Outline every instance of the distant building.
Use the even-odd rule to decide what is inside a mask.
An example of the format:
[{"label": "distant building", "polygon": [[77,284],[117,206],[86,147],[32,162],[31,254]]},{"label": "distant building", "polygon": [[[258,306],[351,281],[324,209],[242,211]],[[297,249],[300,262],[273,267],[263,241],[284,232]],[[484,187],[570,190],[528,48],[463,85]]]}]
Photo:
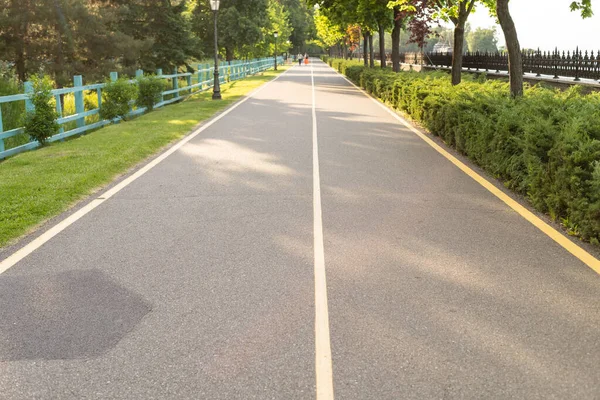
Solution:
[{"label": "distant building", "polygon": [[448,53],[452,53],[452,49],[449,43],[440,41],[434,45],[432,52]]}]

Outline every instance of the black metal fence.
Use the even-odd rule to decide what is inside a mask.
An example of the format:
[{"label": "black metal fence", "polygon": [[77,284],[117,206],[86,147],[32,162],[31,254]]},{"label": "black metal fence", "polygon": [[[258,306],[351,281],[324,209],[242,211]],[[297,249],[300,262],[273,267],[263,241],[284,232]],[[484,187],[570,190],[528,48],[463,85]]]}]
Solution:
[{"label": "black metal fence", "polygon": [[[572,52],[556,51],[548,52],[535,51],[529,52],[523,52],[523,69],[525,73],[533,73],[537,76],[548,75],[557,79],[561,77],[573,77],[576,82],[582,78],[600,80],[600,52],[578,50]],[[482,53],[478,52],[472,53],[467,52],[463,57],[463,68],[495,72],[508,71],[508,53]],[[452,53],[426,53],[423,58],[423,65],[451,67],[452,63]],[[401,55],[401,63],[421,64],[418,53],[407,53]]]},{"label": "black metal fence", "polygon": [[[600,80],[600,51],[582,51],[578,49],[574,51],[562,51],[555,50],[550,52],[534,51],[522,51],[524,73],[533,73],[537,76],[546,75],[557,79],[561,77],[573,77],[576,82],[582,79]],[[508,54],[504,52],[489,53],[483,52],[466,52],[463,57],[463,68],[478,71],[504,72],[508,71]],[[406,64],[446,67],[450,68],[452,64],[452,53],[435,53],[400,53],[400,62]],[[391,63],[391,54],[386,52],[386,60]],[[375,59],[380,60],[379,53],[375,53]],[[358,53],[358,58],[362,60],[362,54]]]}]

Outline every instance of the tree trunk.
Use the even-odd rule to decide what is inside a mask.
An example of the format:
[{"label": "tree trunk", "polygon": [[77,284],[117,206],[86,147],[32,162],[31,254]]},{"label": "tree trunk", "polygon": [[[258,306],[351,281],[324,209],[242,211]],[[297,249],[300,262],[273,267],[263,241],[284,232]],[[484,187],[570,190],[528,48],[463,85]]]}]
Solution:
[{"label": "tree trunk", "polygon": [[16,62],[15,65],[18,77],[21,82],[25,82],[27,77],[26,75],[25,62],[24,49],[22,45],[18,47],[17,52]]},{"label": "tree trunk", "polygon": [[373,35],[370,31],[369,34],[369,43],[370,61],[370,67],[373,68],[375,67],[374,60],[374,56],[373,39]]},{"label": "tree trunk", "polygon": [[496,10],[499,21],[504,34],[509,58],[509,71],[511,95],[514,97],[523,96],[523,73],[522,56],[520,46],[516,29],[508,8],[508,0],[497,0],[497,5]]},{"label": "tree trunk", "polygon": [[227,47],[225,48],[226,54],[226,61],[230,61],[234,59],[233,49],[229,47]]},{"label": "tree trunk", "polygon": [[400,72],[400,37],[402,22],[399,17],[400,12],[399,7],[394,7],[393,11],[394,13],[394,25],[391,36],[392,36],[392,67],[394,72]]},{"label": "tree trunk", "polygon": [[365,31],[363,34],[363,52],[364,66],[367,67],[368,67],[368,32]]},{"label": "tree trunk", "polygon": [[385,29],[383,25],[379,23],[378,29],[379,27],[379,44],[380,60],[380,64],[381,68],[386,68],[386,64],[385,45]]},{"label": "tree trunk", "polygon": [[466,21],[463,21],[461,25],[460,21],[455,27],[454,32],[454,41],[452,59],[452,85],[457,85],[461,83],[462,68],[464,39],[465,31],[464,29]]}]

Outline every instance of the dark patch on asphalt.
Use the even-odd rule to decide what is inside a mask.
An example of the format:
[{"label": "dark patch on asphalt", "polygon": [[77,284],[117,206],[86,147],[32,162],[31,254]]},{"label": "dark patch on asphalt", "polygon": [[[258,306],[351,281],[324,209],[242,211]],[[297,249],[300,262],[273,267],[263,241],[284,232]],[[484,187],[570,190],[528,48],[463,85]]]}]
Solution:
[{"label": "dark patch on asphalt", "polygon": [[77,359],[98,357],[113,347],[142,320],[141,319],[152,309],[141,297],[112,281],[100,270],[84,270],[82,271],[69,271],[52,275],[33,275],[16,276],[0,275],[0,361],[44,359]]}]

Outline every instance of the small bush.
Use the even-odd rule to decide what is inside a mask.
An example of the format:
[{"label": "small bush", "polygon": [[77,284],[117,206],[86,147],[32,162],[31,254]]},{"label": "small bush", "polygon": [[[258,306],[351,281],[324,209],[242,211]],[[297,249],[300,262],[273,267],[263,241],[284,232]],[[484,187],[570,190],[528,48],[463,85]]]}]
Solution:
[{"label": "small bush", "polygon": [[155,76],[144,77],[138,78],[138,92],[137,102],[138,107],[146,107],[147,111],[152,111],[155,104],[159,102],[161,97],[161,93],[166,89],[166,82],[162,79]]},{"label": "small bush", "polygon": [[582,96],[580,88],[576,86],[565,92],[555,91],[541,87],[526,87],[524,96],[516,100],[510,97],[507,83],[464,74],[461,85],[452,87],[449,74],[442,72],[421,73],[413,72],[394,73],[390,70],[368,68],[337,59],[329,61],[335,69],[344,70],[349,79],[392,106],[408,114],[429,130],[505,183],[507,187],[527,197],[534,207],[566,225],[570,232],[596,244],[600,243],[600,92]]},{"label": "small bush", "polygon": [[104,119],[112,120],[119,117],[125,119],[130,110],[130,105],[136,100],[138,93],[138,89],[136,85],[130,84],[128,80],[124,78],[121,78],[115,81],[107,81],[105,86],[102,91],[102,104],[100,108],[100,116]]},{"label": "small bush", "polygon": [[49,76],[34,75],[31,79],[33,86],[33,93],[28,96],[36,109],[27,113],[25,117],[24,126],[25,133],[33,140],[37,140],[42,146],[46,143],[48,139],[58,132],[59,126],[56,120],[58,117],[53,105],[51,104],[52,98],[51,92],[53,84]]}]

